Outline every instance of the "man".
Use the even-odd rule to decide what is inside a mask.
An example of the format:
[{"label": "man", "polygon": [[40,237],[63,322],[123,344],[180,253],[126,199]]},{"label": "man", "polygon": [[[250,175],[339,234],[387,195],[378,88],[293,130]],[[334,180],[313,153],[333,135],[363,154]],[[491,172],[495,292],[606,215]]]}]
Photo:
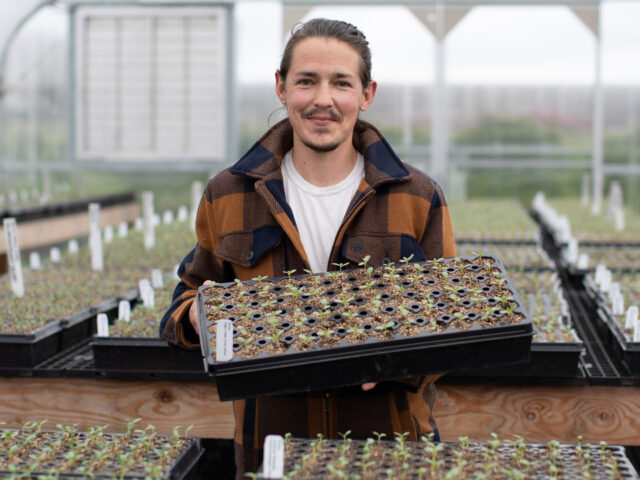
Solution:
[{"label": "man", "polygon": [[[371,266],[413,255],[413,261],[455,256],[454,237],[445,198],[439,186],[426,175],[401,162],[375,127],[358,119],[359,112],[367,110],[374,100],[377,84],[371,80],[371,56],[366,38],[356,27],[344,22],[315,18],[296,30],[287,44],[276,78],[276,94],[287,110],[289,118],[275,125],[232,167],[215,176],[207,185],[196,219],[197,244],[180,265],[181,283],[176,287],[173,304],[161,322],[161,336],[170,343],[185,348],[198,349],[197,309],[193,301],[198,287],[208,280],[220,282],[261,276],[278,277],[288,270],[321,272],[336,269],[335,264],[347,262],[354,266],[369,254]],[[437,375],[353,387],[334,391],[234,401],[237,478],[245,471],[256,471],[265,435],[291,433],[295,436],[315,438],[318,432],[329,438],[351,429],[353,437],[366,437],[377,431],[393,438],[393,432],[409,432],[410,440],[435,430],[432,413]]]}]

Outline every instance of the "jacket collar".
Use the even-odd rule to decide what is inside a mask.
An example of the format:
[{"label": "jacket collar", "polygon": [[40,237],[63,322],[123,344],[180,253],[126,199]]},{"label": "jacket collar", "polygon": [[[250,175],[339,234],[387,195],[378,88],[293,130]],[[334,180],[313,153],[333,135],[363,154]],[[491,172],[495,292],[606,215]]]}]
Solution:
[{"label": "jacket collar", "polygon": [[[409,171],[396,155],[389,144],[375,127],[367,122],[358,119],[354,129],[353,143],[357,150],[363,154],[365,161],[365,179],[370,186],[375,187],[386,183],[406,180],[409,175]],[[262,136],[237,163],[230,168],[231,173],[241,174],[258,179],[274,174],[279,169],[283,156],[293,147],[293,132],[289,119],[284,119],[275,125]]]}]

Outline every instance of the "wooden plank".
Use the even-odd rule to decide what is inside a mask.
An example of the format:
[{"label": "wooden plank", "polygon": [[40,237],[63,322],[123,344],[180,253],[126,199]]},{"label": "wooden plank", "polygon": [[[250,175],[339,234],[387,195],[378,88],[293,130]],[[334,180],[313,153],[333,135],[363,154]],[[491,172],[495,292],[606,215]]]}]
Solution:
[{"label": "wooden plank", "polygon": [[[465,435],[476,441],[489,440],[491,431],[505,437],[521,434],[528,442],[546,442],[552,439],[573,443],[578,435],[583,435],[585,442],[595,443],[604,440],[611,444],[640,445],[640,387],[569,387],[469,386],[444,385],[439,388],[434,412],[443,441],[454,441]],[[17,427],[27,421],[47,420],[51,428],[58,423],[77,424],[81,427],[110,424],[109,430],[117,432],[131,419],[140,417],[145,425],[151,422],[162,434],[170,434],[175,425],[194,425],[192,434],[206,438],[232,438],[234,429],[231,402],[220,402],[214,383],[203,382],[130,381],[101,379],[0,378],[0,420]]]},{"label": "wooden plank", "polygon": [[458,437],[466,435],[477,441],[489,439],[491,431],[503,435],[523,435],[528,442],[546,442],[553,439],[563,442],[575,443],[577,435],[582,435],[585,442],[599,442],[603,440],[611,444],[640,445],[640,387],[608,387],[586,386],[580,387],[464,386],[444,385],[439,387],[434,412],[442,438],[446,441],[457,441]]},{"label": "wooden plank", "polygon": [[186,426],[194,424],[191,435],[207,438],[233,438],[234,427],[232,406],[231,402],[219,402],[214,382],[194,382],[132,381],[101,379],[45,378],[0,378],[0,422],[4,422],[13,427],[23,424],[27,421],[40,421],[46,419],[48,428],[55,428],[56,423],[77,424],[82,429],[98,425],[109,425],[109,431],[118,432],[133,418],[142,418],[141,425],[153,424],[161,434],[170,434],[176,425]]},{"label": "wooden plank", "polygon": [[[85,236],[89,235],[89,211],[18,223],[18,236],[21,250],[62,242],[74,238]],[[135,202],[107,207],[101,209],[101,226],[111,225],[116,226],[122,221],[132,223],[140,214],[140,206]],[[6,252],[6,248],[3,229],[0,225],[0,254]]]}]

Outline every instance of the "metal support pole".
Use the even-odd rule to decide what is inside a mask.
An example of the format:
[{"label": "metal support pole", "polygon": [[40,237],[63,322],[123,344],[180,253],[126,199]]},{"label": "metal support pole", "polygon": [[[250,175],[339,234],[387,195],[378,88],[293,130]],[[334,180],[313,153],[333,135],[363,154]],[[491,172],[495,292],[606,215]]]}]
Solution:
[{"label": "metal support pole", "polygon": [[[603,96],[601,62],[602,64],[602,49],[600,32],[601,27],[596,34],[595,59],[595,78],[593,102],[593,118],[592,169],[593,195],[592,214],[600,214],[602,210],[604,181],[603,172]],[[599,14],[598,23],[600,28],[601,23],[601,17]]]},{"label": "metal support pole", "polygon": [[445,5],[439,1],[436,5],[435,65],[435,70],[434,85],[431,102],[432,106],[431,138],[432,156],[432,161],[430,167],[430,174],[437,182],[441,184],[446,192],[447,184],[447,170],[446,168],[448,140],[447,128],[446,99],[447,96],[445,78],[445,67],[446,63],[444,42],[446,37],[445,26]]}]

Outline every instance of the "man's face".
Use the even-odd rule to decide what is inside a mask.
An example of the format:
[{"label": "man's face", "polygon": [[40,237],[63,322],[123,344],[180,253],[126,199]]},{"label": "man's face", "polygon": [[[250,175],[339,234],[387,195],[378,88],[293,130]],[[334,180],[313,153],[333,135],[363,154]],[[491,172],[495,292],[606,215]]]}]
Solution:
[{"label": "man's face", "polygon": [[354,126],[360,111],[365,111],[371,104],[375,95],[376,83],[372,82],[364,89],[359,74],[360,58],[358,52],[346,43],[332,38],[312,37],[300,41],[294,48],[290,67],[285,81],[276,72],[276,91],[281,101],[287,108],[289,117],[294,133],[294,147],[301,144],[316,152],[327,152],[335,150],[346,142],[350,145]]}]

